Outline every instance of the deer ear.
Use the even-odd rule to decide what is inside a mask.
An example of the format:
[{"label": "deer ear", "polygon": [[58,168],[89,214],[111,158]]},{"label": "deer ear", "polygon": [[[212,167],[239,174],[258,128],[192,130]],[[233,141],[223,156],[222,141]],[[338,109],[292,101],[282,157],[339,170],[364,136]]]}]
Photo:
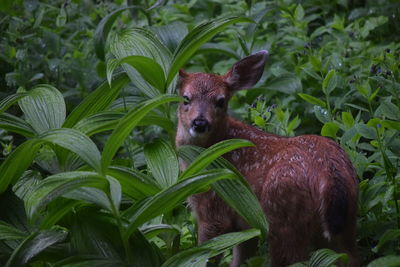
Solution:
[{"label": "deer ear", "polygon": [[185,79],[188,75],[188,74],[184,69],[180,69],[179,72],[179,78],[181,79]]},{"label": "deer ear", "polygon": [[224,75],[224,79],[227,84],[231,90],[239,90],[246,89],[250,88],[258,82],[261,77],[263,73],[264,69],[268,56],[268,51],[262,50],[243,59],[234,64],[227,74]]}]

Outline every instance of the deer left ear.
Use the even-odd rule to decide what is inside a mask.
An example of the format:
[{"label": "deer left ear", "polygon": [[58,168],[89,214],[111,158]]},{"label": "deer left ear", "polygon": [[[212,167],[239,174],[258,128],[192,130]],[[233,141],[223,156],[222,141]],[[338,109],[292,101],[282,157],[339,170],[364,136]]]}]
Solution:
[{"label": "deer left ear", "polygon": [[228,73],[224,75],[224,80],[228,85],[230,89],[235,91],[250,88],[257,83],[260,79],[263,73],[266,62],[268,58],[268,50],[262,50],[243,59],[234,64]]}]

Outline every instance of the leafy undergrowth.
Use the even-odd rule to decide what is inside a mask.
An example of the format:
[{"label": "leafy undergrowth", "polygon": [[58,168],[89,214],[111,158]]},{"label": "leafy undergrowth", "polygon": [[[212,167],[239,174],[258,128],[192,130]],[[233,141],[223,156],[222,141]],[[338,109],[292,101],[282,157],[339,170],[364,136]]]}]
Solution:
[{"label": "leafy undergrowth", "polygon": [[[203,151],[193,147],[175,148],[176,103],[182,100],[175,95],[178,70],[183,67],[189,72],[202,71],[223,74],[240,58],[263,49],[270,51],[270,58],[261,81],[251,90],[238,92],[231,101],[232,115],[266,131],[288,136],[310,133],[323,135],[336,140],[347,152],[357,170],[360,190],[357,241],[363,266],[400,266],[400,171],[400,41],[400,5],[394,1],[305,1],[302,5],[291,1],[225,1],[211,0],[195,1],[129,1],[101,2],[75,1],[4,1],[0,7],[0,51],[0,143],[3,149],[0,161],[0,264],[8,266],[204,266],[209,258],[224,252],[222,266],[229,265],[231,247],[257,236],[264,238],[268,230],[267,222],[256,199],[239,173],[218,157],[231,150],[251,144],[244,140],[225,141]],[[196,223],[185,203],[187,196],[213,188],[255,229],[227,234],[196,246]],[[348,257],[323,248],[313,253],[308,261],[295,266],[330,266],[339,260],[346,262]],[[246,266],[264,266],[269,257],[264,245],[260,245],[259,255],[249,260]],[[179,171],[179,157],[192,163],[184,173]]]}]

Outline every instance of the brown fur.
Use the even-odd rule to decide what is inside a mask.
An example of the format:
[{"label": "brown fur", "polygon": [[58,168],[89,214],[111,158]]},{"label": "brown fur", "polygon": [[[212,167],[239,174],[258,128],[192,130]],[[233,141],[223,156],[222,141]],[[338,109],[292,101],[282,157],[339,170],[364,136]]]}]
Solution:
[{"label": "brown fur", "polygon": [[[181,81],[180,94],[190,96],[190,105],[180,104],[178,112],[179,119],[176,141],[177,146],[188,144],[207,147],[221,140],[236,138],[247,139],[254,143],[256,147],[242,148],[224,155],[242,173],[256,194],[267,217],[270,227],[268,242],[273,266],[287,266],[293,263],[307,259],[311,250],[323,247],[329,247],[339,252],[349,253],[350,266],[359,266],[355,238],[355,230],[358,188],[355,171],[351,163],[340,146],[331,140],[320,136],[308,135],[289,138],[266,133],[227,116],[227,103],[222,108],[215,106],[216,97],[225,96],[227,102],[233,92],[240,84],[235,84],[235,89],[227,81],[237,65],[246,71],[255,72],[250,67],[255,64],[258,71],[260,67],[257,58],[245,59],[236,64],[229,73],[223,76],[200,73],[187,74],[181,71]],[[243,230],[249,227],[242,219],[211,190],[191,197],[189,201],[198,218],[198,234],[200,243],[224,233]],[[238,266],[257,251],[257,240],[251,240],[234,248],[234,258],[230,266]],[[189,131],[192,121],[200,116],[207,120],[210,126],[208,131],[198,136],[192,136]],[[256,83],[260,77],[248,77],[251,73],[246,76],[246,86]],[[246,64],[251,66],[246,69]]]}]

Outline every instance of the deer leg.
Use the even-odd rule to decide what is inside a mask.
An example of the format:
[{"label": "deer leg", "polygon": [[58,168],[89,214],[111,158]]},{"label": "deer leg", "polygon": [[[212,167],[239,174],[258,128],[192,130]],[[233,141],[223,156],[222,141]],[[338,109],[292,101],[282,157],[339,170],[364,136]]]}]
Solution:
[{"label": "deer leg", "polygon": [[237,267],[244,263],[245,263],[245,261],[251,257],[255,256],[258,248],[258,238],[253,238],[238,245],[233,248],[233,259],[230,265],[230,267]]}]

